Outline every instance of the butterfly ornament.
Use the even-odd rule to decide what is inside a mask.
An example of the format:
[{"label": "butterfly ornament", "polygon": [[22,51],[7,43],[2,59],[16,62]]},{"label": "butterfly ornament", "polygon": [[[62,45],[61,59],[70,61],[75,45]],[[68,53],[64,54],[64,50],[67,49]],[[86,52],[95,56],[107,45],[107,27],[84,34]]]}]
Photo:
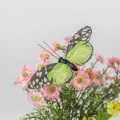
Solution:
[{"label": "butterfly ornament", "polygon": [[[92,56],[93,52],[93,48],[91,44],[89,42],[92,32],[92,29],[88,26],[84,26],[86,27],[81,28],[71,39],[67,47],[65,58],[64,60],[62,57],[59,57],[58,59],[58,63],[55,63],[47,65],[43,67],[33,74],[29,83],[28,86],[29,89],[39,89],[47,86],[51,84],[60,86],[68,82],[72,79],[73,75],[72,69],[74,71],[78,71],[77,65],[82,65],[89,61],[89,60]],[[57,52],[56,55],[58,56]],[[42,45],[41,47],[43,48]],[[47,43],[46,44],[47,46]]]}]

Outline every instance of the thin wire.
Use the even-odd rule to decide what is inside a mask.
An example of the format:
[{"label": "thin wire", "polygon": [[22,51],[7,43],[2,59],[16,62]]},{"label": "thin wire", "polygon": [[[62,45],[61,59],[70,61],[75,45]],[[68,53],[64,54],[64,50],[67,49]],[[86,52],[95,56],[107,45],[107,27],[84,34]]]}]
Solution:
[{"label": "thin wire", "polygon": [[47,50],[44,48],[39,44],[37,44],[41,47],[53,56],[54,56],[57,60],[58,58],[52,54]]},{"label": "thin wire", "polygon": [[54,53],[59,57],[60,57],[49,45],[44,41],[43,41]]}]

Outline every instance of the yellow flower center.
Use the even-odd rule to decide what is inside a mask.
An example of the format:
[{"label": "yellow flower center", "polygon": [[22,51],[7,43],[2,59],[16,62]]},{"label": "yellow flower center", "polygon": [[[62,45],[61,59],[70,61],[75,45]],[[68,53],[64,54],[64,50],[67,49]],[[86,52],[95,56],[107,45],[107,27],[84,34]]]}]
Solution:
[{"label": "yellow flower center", "polygon": [[100,75],[99,74],[95,74],[95,78],[98,79],[100,79]]},{"label": "yellow flower center", "polygon": [[114,62],[111,61],[110,63],[113,65],[114,65]]},{"label": "yellow flower center", "polygon": [[28,77],[28,74],[25,70],[22,74],[23,77],[26,78]]},{"label": "yellow flower center", "polygon": [[33,101],[37,101],[36,102],[40,100],[40,97],[37,95],[33,95],[32,99],[33,97]]},{"label": "yellow flower center", "polygon": [[99,58],[100,59],[102,59],[101,55]]},{"label": "yellow flower center", "polygon": [[113,110],[116,111],[120,110],[119,109],[115,103],[113,106]]},{"label": "yellow flower center", "polygon": [[88,73],[90,80],[92,77],[91,73]]},{"label": "yellow flower center", "polygon": [[77,82],[81,84],[82,83],[84,82],[84,78],[83,77],[79,77],[77,80]]},{"label": "yellow flower center", "polygon": [[55,88],[56,87],[52,86],[50,87],[49,88],[49,93],[54,93],[55,92]]}]

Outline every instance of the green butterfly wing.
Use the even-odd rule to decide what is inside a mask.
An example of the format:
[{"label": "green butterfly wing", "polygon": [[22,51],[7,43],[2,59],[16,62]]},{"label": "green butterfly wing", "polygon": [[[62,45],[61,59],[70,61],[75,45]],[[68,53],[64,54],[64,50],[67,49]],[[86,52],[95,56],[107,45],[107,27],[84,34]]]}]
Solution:
[{"label": "green butterfly wing", "polygon": [[72,77],[72,72],[68,65],[61,63],[59,63],[55,65],[51,71],[47,74],[47,78],[51,81],[53,80],[53,84],[56,85],[63,85],[65,83],[70,81]]},{"label": "green butterfly wing", "polygon": [[87,62],[91,57],[93,53],[93,48],[91,44],[86,42],[87,41],[81,41],[77,43],[69,52],[66,57],[67,60],[72,63],[76,65],[83,64]]}]

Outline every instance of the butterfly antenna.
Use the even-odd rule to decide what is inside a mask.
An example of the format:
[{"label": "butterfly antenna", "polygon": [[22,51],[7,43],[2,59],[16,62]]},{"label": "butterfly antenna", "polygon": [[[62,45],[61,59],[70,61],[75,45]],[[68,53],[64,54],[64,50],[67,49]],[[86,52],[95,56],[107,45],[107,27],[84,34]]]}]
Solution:
[{"label": "butterfly antenna", "polygon": [[43,41],[54,53],[59,57],[60,57],[49,45],[44,41]]},{"label": "butterfly antenna", "polygon": [[49,53],[57,59],[59,59],[51,53],[40,45],[39,43],[38,45]]}]

